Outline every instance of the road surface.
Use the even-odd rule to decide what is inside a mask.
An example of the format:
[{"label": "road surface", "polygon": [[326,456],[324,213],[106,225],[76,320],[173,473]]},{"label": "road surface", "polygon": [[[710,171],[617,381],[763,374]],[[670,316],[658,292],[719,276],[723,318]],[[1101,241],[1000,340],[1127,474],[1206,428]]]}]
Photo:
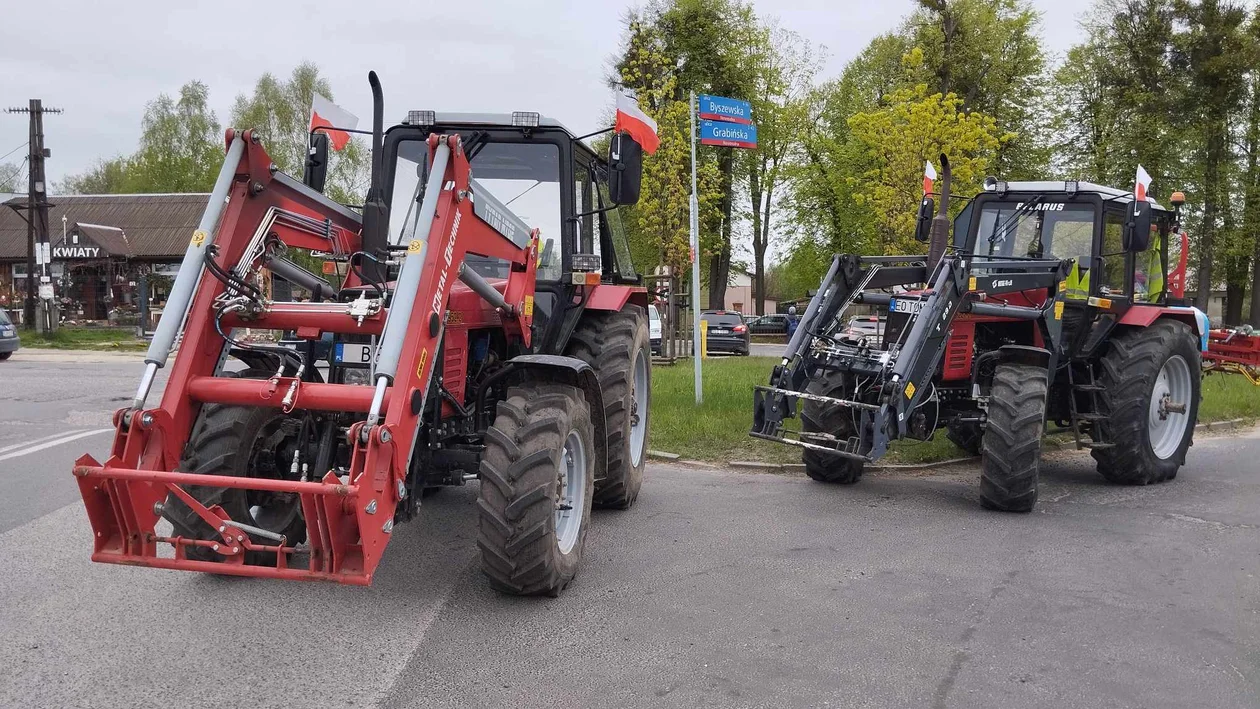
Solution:
[{"label": "road surface", "polygon": [[72,460],[85,451],[104,458],[109,412],[133,395],[139,360],[58,361],[20,353],[0,370],[0,683],[0,707],[340,706],[425,707],[509,706],[535,707],[1260,707],[1260,434],[1200,440],[1176,482],[1145,489],[1105,485],[1078,454],[1058,454],[1044,466],[1041,503],[1031,516],[1001,515],[978,508],[974,470],[871,476],[854,487],[825,487],[800,478],[653,465],[633,511],[596,513],[582,572],[561,599],[512,599],[489,591],[478,570],[472,527],[476,487],[446,490],[427,504],[421,521],[400,527],[371,588],[235,579],[89,563],[90,532],[70,474]]}]

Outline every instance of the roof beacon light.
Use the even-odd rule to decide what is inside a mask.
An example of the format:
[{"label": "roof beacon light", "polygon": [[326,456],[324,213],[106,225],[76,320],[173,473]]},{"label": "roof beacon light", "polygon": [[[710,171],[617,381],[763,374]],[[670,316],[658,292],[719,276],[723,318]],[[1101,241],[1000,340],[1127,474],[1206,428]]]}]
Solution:
[{"label": "roof beacon light", "polygon": [[433,126],[436,122],[436,118],[435,111],[431,110],[410,110],[407,115],[406,123],[410,125],[423,126]]},{"label": "roof beacon light", "polygon": [[538,127],[540,123],[540,114],[537,112],[529,112],[517,111],[512,113],[512,126],[517,127]]}]

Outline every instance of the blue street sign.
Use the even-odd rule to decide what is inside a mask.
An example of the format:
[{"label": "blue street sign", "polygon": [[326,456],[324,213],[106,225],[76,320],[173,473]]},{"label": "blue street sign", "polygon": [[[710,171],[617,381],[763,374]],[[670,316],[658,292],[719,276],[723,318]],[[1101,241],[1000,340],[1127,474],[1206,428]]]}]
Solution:
[{"label": "blue street sign", "polygon": [[701,120],[718,121],[748,125],[752,123],[750,103],[742,100],[706,95],[698,96],[699,102],[699,116]]},{"label": "blue street sign", "polygon": [[705,145],[751,149],[757,147],[757,131],[756,126],[712,121],[702,121],[700,125],[700,144]]}]

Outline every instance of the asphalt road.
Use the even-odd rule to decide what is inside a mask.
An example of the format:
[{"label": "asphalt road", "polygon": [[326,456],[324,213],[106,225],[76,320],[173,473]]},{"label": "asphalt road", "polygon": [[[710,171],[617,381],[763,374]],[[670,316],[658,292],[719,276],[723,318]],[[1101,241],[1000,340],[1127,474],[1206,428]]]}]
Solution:
[{"label": "asphalt road", "polygon": [[[33,361],[19,354],[0,371],[0,533],[0,707],[538,706],[543,707],[661,706],[1044,707],[1257,707],[1260,697],[1260,434],[1200,440],[1176,482],[1146,489],[1104,485],[1082,456],[1060,453],[1045,465],[1041,503],[1031,516],[984,513],[977,504],[975,470],[873,475],[852,488],[830,488],[799,478],[653,465],[634,510],[596,513],[582,573],[561,599],[508,599],[488,590],[479,573],[473,537],[474,487],[448,490],[433,498],[421,520],[399,528],[371,589],[238,579],[91,564],[89,531],[69,468],[80,453],[104,454],[109,412],[134,392],[139,362]],[[35,450],[74,431],[85,436]]]}]

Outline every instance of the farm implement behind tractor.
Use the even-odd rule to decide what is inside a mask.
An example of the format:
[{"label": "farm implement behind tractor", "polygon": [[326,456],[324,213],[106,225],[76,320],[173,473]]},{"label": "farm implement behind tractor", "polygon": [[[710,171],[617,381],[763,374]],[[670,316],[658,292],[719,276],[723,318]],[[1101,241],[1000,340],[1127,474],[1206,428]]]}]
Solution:
[{"label": "farm implement behind tractor", "polygon": [[[592,504],[627,509],[639,493],[645,456],[650,376],[645,293],[629,260],[616,209],[637,199],[640,152],[628,135],[614,134],[611,166],[557,123],[536,114],[481,115],[417,112],[385,134],[380,87],[373,73],[374,116],[372,184],[360,214],[321,195],[328,140],[314,134],[307,173],[301,183],[277,171],[254,132],[229,130],[224,164],[199,227],[193,235],[154,340],[133,405],[114,413],[115,440],[104,464],[84,455],[74,468],[95,536],[94,561],[249,576],[370,584],[396,524],[415,516],[426,491],[480,479],[477,537],[484,571],[494,588],[517,594],[557,594],[574,576],[582,555]],[[159,369],[164,366],[182,324],[183,339],[158,408],[145,406]],[[265,288],[268,273],[311,293],[309,302],[273,300]],[[289,257],[302,250],[346,275],[335,287]],[[245,340],[243,329],[291,333],[293,347]],[[545,231],[527,226],[506,203],[529,192],[523,203]]]},{"label": "farm implement behind tractor", "polygon": [[[852,483],[898,439],[928,440],[940,429],[961,448],[981,457],[981,503],[992,509],[1028,512],[1037,499],[1041,442],[1046,429],[1072,433],[1078,447],[1090,449],[1102,477],[1119,484],[1145,485],[1174,479],[1192,442],[1200,396],[1201,356],[1211,368],[1256,374],[1255,337],[1209,331],[1206,315],[1183,302],[1188,239],[1181,231],[1182,194],[1173,193],[1171,210],[1136,194],[1084,182],[1004,182],[992,178],[952,221],[947,217],[951,182],[948,159],[941,157],[945,172],[938,210],[931,194],[922,201],[916,238],[929,244],[928,255],[894,257],[836,256],[767,386],[756,387],[752,436],[801,446],[807,475],[822,482]],[[848,326],[856,308],[877,310],[883,325],[872,334]],[[1171,237],[1180,236],[1178,266],[1169,269]],[[784,421],[800,415],[799,430]]]}]

